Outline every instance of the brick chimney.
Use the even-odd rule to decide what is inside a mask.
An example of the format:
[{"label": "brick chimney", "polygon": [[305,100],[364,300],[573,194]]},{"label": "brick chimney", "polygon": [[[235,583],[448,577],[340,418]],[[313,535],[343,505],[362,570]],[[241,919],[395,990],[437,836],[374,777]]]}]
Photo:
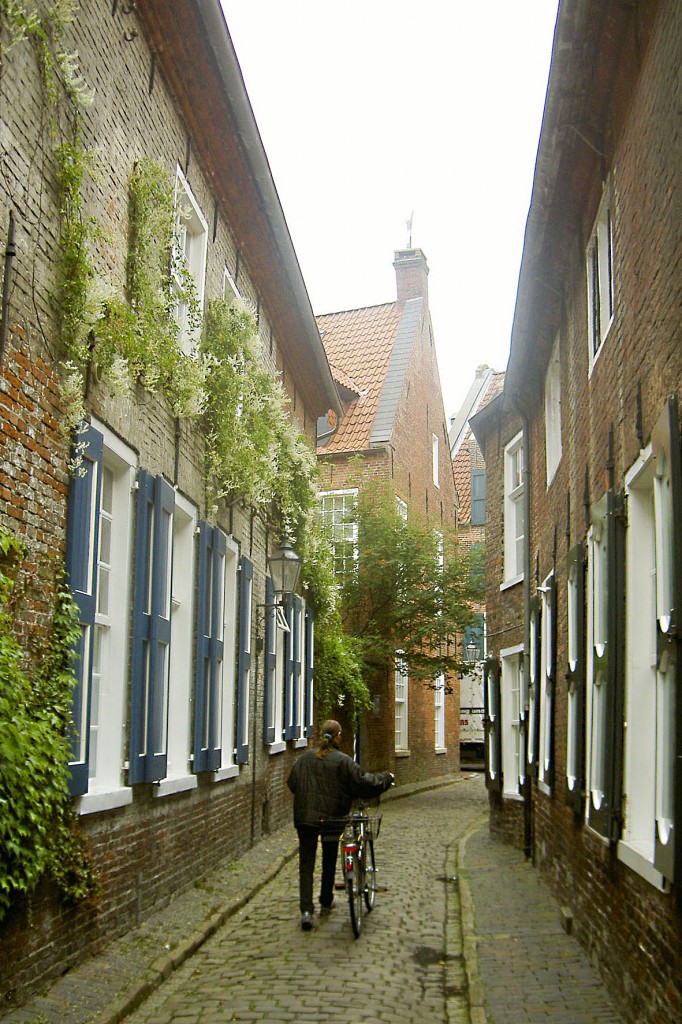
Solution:
[{"label": "brick chimney", "polygon": [[402,304],[410,299],[423,297],[428,307],[428,267],[425,256],[421,249],[407,249],[394,252],[394,267],[396,272],[397,298],[398,304]]}]

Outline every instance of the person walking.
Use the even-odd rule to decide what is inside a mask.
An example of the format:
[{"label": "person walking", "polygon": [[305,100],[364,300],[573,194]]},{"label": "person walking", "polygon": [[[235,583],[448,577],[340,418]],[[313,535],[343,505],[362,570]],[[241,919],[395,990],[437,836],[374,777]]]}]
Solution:
[{"label": "person walking", "polygon": [[294,795],[293,816],[299,839],[299,882],[301,926],[306,931],[313,927],[313,881],[318,839],[322,834],[322,874],[319,900],[322,913],[329,912],[334,902],[333,891],[341,825],[337,831],[321,823],[333,819],[341,819],[348,815],[354,799],[376,797],[393,785],[394,775],[387,771],[376,774],[367,773],[350,757],[339,750],[338,745],[341,735],[341,727],[336,720],[326,720],[321,727],[321,738],[316,749],[309,749],[296,761],[286,783]]}]

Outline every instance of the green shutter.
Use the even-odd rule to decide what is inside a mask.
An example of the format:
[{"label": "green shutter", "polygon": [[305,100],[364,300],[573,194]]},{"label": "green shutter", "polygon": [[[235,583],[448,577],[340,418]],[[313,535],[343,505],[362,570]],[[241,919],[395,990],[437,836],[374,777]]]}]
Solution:
[{"label": "green shutter", "polygon": [[493,791],[500,791],[502,787],[502,757],[501,744],[502,740],[500,686],[500,664],[498,659],[490,658],[485,662],[484,671],[484,716],[485,738],[485,773],[486,787]]},{"label": "green shutter", "polygon": [[572,576],[575,584],[576,639],[575,656],[567,665],[567,687],[573,706],[570,741],[575,751],[574,771],[573,782],[569,784],[567,770],[566,787],[566,801],[577,817],[582,817],[584,801],[585,773],[585,558],[583,544],[577,544],[567,555],[567,579]]},{"label": "green shutter", "polygon": [[652,436],[652,445],[656,464],[657,486],[665,489],[666,515],[657,510],[658,518],[663,520],[658,527],[667,530],[667,537],[659,534],[657,560],[665,558],[667,563],[663,568],[669,575],[669,584],[665,594],[657,595],[657,713],[660,726],[657,742],[657,793],[654,828],[655,842],[654,862],[657,869],[671,882],[682,880],[682,840],[678,837],[682,824],[682,652],[679,645],[682,632],[682,541],[679,536],[682,519],[682,478],[679,413],[677,396],[669,399]]}]

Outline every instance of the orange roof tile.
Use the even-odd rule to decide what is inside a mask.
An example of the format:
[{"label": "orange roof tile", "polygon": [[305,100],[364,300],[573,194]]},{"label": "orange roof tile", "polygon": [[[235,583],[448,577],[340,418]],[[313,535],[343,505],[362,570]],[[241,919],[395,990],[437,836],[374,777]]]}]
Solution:
[{"label": "orange roof tile", "polygon": [[344,404],[344,414],[338,430],[319,451],[323,454],[359,451],[367,449],[401,314],[400,308],[395,302],[381,305],[317,316],[317,320],[326,353],[334,376],[339,372],[338,382],[348,388],[350,379],[354,390],[361,390],[359,397]]}]

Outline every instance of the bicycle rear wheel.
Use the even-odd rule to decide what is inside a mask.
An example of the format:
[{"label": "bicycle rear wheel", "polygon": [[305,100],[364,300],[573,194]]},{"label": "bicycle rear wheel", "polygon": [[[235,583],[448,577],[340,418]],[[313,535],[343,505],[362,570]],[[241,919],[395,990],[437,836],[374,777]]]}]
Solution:
[{"label": "bicycle rear wheel", "polygon": [[364,854],[365,858],[364,897],[366,907],[368,912],[371,912],[375,905],[377,886],[373,840],[367,839],[365,845]]},{"label": "bicycle rear wheel", "polygon": [[363,905],[364,875],[361,860],[356,850],[352,854],[352,865],[347,864],[346,877],[346,884],[349,900],[351,923],[354,935],[358,939],[362,927]]}]

